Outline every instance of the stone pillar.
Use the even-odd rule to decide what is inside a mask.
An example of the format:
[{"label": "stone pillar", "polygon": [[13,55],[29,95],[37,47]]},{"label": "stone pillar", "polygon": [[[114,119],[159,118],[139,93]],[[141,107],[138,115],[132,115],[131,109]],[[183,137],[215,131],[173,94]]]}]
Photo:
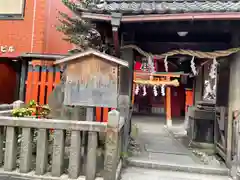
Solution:
[{"label": "stone pillar", "polygon": [[131,126],[131,122],[129,118],[129,112],[130,108],[129,105],[131,101],[130,102],[129,96],[125,95],[120,95],[118,101],[118,108],[120,112],[120,116],[123,117],[124,117],[125,125],[124,125],[123,142],[123,151],[126,152],[127,152],[127,148],[129,140]]},{"label": "stone pillar", "polygon": [[118,163],[118,155],[119,137],[118,139],[119,134],[118,129],[120,118],[120,114],[118,111],[114,110],[113,110],[108,113],[108,123],[106,132],[105,151],[104,170],[104,180],[114,180],[116,176],[116,174]]},{"label": "stone pillar", "polygon": [[13,109],[20,108],[24,107],[24,102],[20,100],[16,100],[18,101],[14,101],[13,104]]}]

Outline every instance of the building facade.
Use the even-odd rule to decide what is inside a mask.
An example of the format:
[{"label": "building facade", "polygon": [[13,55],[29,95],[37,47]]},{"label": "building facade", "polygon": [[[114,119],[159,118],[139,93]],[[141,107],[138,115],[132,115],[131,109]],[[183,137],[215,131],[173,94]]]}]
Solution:
[{"label": "building facade", "polygon": [[[4,86],[6,88],[0,90],[0,94],[5,94],[0,99],[0,103],[10,103],[14,100],[19,98],[19,90],[21,82],[20,78],[21,70],[27,71],[27,67],[22,66],[28,66],[26,62],[25,64],[22,62],[28,61],[30,57],[26,59],[22,55],[27,53],[48,54],[66,54],[68,50],[72,49],[72,45],[63,40],[63,34],[57,31],[56,28],[58,24],[58,12],[61,11],[68,13],[68,11],[61,1],[31,0],[9,0],[0,2],[0,28],[1,26],[0,35],[0,87]],[[8,74],[7,78],[6,78],[4,74]]]}]

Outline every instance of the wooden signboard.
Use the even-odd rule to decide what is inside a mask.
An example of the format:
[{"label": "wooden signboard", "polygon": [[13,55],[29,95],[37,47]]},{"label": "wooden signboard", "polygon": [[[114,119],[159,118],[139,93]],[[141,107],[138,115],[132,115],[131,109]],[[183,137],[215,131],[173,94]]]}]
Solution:
[{"label": "wooden signboard", "polygon": [[113,108],[117,107],[118,91],[118,64],[108,61],[107,61],[102,58],[97,56],[92,55],[90,56],[81,57],[81,60],[77,59],[67,65],[66,74],[65,90],[64,101],[64,105],[84,106],[95,107],[95,106],[100,107],[109,107]]}]

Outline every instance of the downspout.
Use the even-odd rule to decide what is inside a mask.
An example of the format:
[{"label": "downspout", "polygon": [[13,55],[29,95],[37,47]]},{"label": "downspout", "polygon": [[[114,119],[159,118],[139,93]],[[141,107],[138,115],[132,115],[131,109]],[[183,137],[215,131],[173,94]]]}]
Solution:
[{"label": "downspout", "polygon": [[120,57],[120,50],[119,35],[119,29],[121,21],[122,15],[121,13],[112,13],[111,16],[112,17],[111,22],[112,28],[113,38],[114,46],[117,58],[118,57]]},{"label": "downspout", "polygon": [[33,51],[34,44],[35,30],[35,26],[36,14],[37,0],[34,0],[33,14],[32,27],[32,31],[31,46],[31,54]]}]

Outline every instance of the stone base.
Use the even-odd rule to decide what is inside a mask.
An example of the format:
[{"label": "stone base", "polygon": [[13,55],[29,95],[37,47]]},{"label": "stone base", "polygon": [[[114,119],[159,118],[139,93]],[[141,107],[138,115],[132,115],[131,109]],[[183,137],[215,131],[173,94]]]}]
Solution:
[{"label": "stone base", "polygon": [[236,178],[233,179],[240,180],[240,173],[236,173]]},{"label": "stone base", "polygon": [[166,126],[168,127],[172,127],[172,120],[166,120]]},{"label": "stone base", "polygon": [[159,170],[170,171],[186,172],[191,173],[208,174],[212,175],[227,176],[229,175],[229,170],[226,168],[222,168],[220,167],[218,168],[201,165],[185,165],[175,164],[163,162],[162,163],[150,160],[141,160],[133,158],[126,159],[129,166],[142,168]]}]

